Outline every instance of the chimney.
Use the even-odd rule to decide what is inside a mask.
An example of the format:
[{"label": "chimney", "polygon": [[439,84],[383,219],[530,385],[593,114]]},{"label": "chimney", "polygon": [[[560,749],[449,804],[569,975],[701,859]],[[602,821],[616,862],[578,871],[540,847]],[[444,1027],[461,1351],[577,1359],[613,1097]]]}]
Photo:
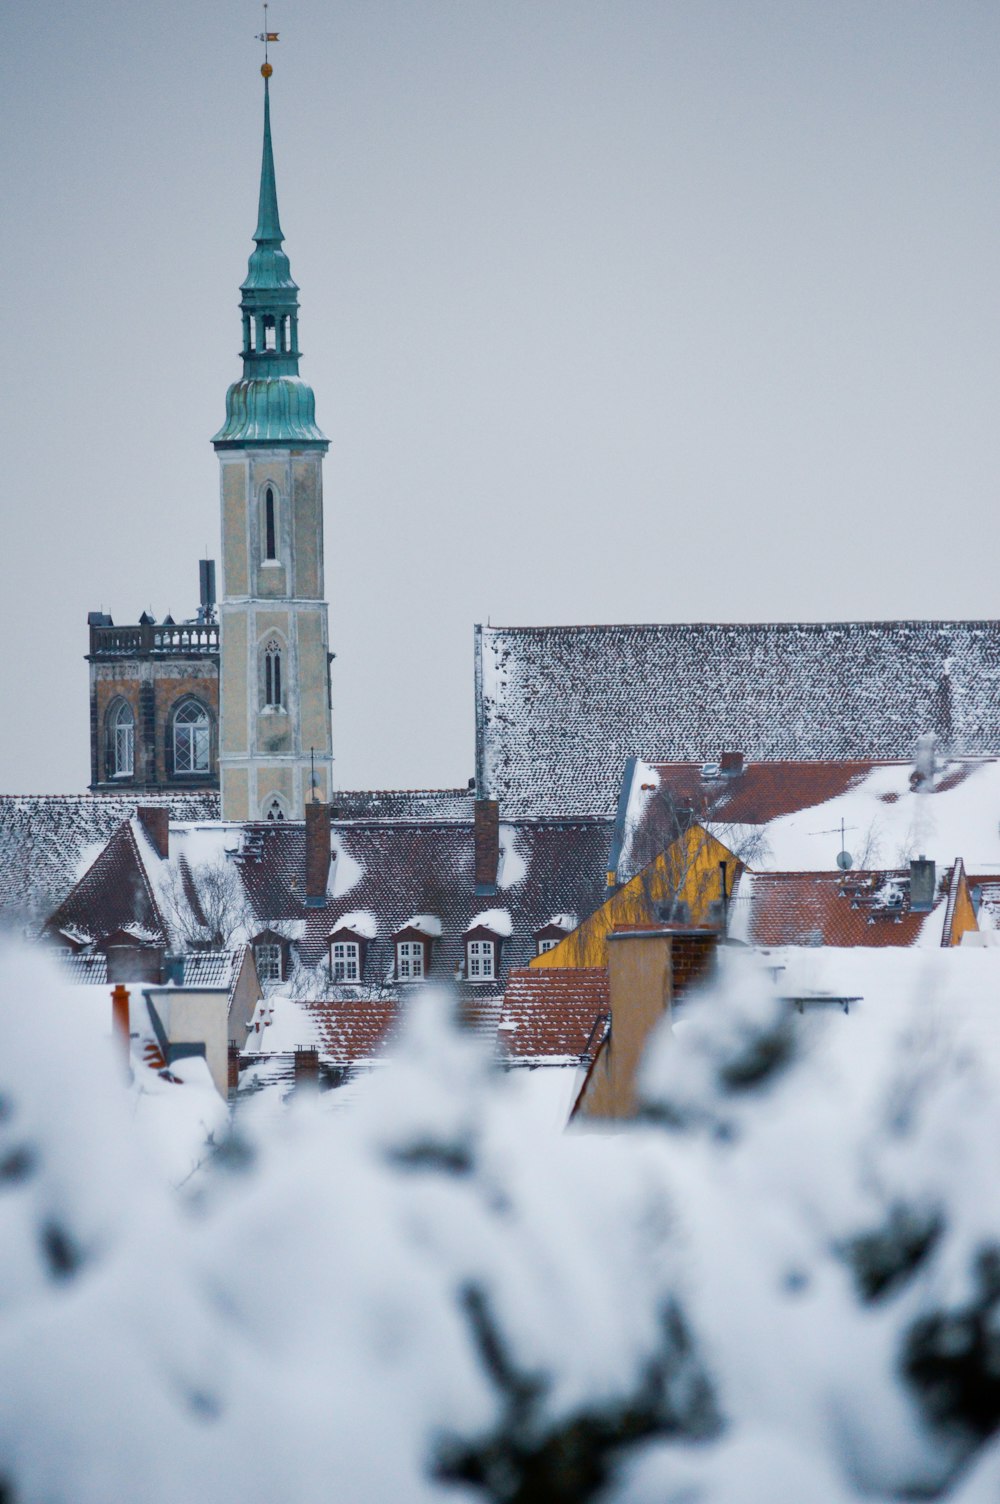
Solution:
[{"label": "chimney", "polygon": [[317,1047],[308,1047],[296,1046],[294,1061],[294,1088],[305,1086],[317,1086],[319,1077],[319,1056]]},{"label": "chimney", "polygon": [[330,832],[330,805],[325,803],[310,803],[305,806],[306,867],[305,878],[306,906],[311,907],[322,907],[326,903],[328,877],[331,855]]},{"label": "chimney", "polygon": [[913,913],[928,913],[933,908],[936,895],[936,863],[922,855],[918,858],[910,861],[910,908]]},{"label": "chimney", "polygon": [[112,1005],[112,1033],[124,1055],[127,1065],[130,1059],[130,1018],[129,1014],[130,996],[128,989],[120,983],[113,987],[111,995]]},{"label": "chimney", "polygon": [[488,799],[476,799],[474,805],[474,843],[475,889],[477,894],[491,895],[495,893],[500,853],[499,842],[499,801]]},{"label": "chimney", "polygon": [[721,753],[720,762],[720,772],[727,777],[737,777],[743,774],[745,762],[744,753],[736,751],[729,751]]},{"label": "chimney", "polygon": [[227,1064],[227,1087],[230,1098],[236,1095],[239,1084],[240,1062],[240,1049],[238,1044],[231,1041],[228,1043]]},{"label": "chimney", "polygon": [[636,1107],[636,1075],[651,1032],[688,990],[706,976],[714,964],[719,936],[716,930],[700,927],[666,925],[618,930],[610,934],[608,956],[611,1027],[607,1048],[607,1071],[591,1102],[583,1106],[585,1115],[626,1118],[634,1116]]},{"label": "chimney", "polygon": [[169,856],[169,823],[170,815],[169,806],[138,806],[136,814],[145,832],[161,859],[166,860]]}]

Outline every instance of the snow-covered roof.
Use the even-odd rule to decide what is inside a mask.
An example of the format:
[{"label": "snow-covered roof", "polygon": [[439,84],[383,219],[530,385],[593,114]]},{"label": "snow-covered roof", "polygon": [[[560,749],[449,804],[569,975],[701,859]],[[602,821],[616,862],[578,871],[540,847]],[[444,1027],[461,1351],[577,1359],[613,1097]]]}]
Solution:
[{"label": "snow-covered roof", "polygon": [[1000,621],[985,620],[816,623],[618,625],[565,627],[477,627],[476,730],[479,793],[499,799],[503,815],[612,813],[626,758],[639,754],[652,762],[703,761],[731,749],[756,759],[911,758],[922,733],[933,733],[950,753],[1000,753]]},{"label": "snow-covered roof", "polygon": [[116,827],[134,814],[138,805],[168,807],[172,819],[197,820],[218,818],[219,794],[206,793],[189,795],[128,795],[89,794],[77,796],[0,795],[0,913],[42,915],[50,913],[66,896],[106,844]]}]

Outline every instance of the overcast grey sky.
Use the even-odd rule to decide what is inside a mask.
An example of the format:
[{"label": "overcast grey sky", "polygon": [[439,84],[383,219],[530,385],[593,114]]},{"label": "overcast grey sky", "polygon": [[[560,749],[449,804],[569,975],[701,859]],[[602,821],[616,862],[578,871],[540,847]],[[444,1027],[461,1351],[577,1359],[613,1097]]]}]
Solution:
[{"label": "overcast grey sky", "polygon": [[[275,0],[272,112],[281,217],[301,301],[302,367],[332,446],[324,470],[337,774],[342,787],[462,784],[472,772],[472,626],[477,620],[510,623],[982,615],[997,614],[1000,10],[993,0],[798,0],[794,3],[709,0]],[[200,554],[218,555],[217,472],[210,441],[239,368],[238,292],[254,230],[260,147],[259,6],[229,0],[86,4],[18,0],[5,11],[0,100],[4,147],[3,577],[2,791],[78,791],[89,779],[85,613],[103,606],[119,621],[194,611]]]}]

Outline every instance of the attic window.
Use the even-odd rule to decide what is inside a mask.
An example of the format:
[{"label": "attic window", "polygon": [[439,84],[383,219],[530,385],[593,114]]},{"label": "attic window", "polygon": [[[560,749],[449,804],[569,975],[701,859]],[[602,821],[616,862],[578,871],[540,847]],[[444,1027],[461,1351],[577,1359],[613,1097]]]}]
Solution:
[{"label": "attic window", "polygon": [[476,939],[467,941],[467,976],[470,981],[480,981],[493,980],[496,973],[496,943],[491,940]]},{"label": "attic window", "polygon": [[396,948],[397,977],[400,981],[419,979],[425,975],[425,942],[418,940],[397,941]]},{"label": "attic window", "polygon": [[360,952],[359,943],[352,941],[334,941],[331,945],[331,972],[333,982],[357,982],[360,977]]},{"label": "attic window", "polygon": [[258,977],[261,983],[282,981],[282,948],[280,943],[267,942],[257,944],[254,948],[254,954]]},{"label": "attic window", "polygon": [[558,939],[550,937],[539,939],[537,943],[537,954],[540,955],[554,949],[560,943]]}]

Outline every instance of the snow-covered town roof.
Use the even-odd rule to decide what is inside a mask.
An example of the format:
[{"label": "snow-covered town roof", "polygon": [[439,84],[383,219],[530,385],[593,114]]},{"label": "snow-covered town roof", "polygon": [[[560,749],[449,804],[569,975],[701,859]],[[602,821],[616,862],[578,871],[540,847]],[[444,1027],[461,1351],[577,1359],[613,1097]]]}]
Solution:
[{"label": "snow-covered town roof", "polygon": [[753,869],[792,872],[835,869],[842,846],[850,853],[855,868],[901,867],[913,857],[925,853],[943,869],[961,855],[970,871],[1000,873],[1000,827],[991,812],[1000,807],[1000,759],[946,759],[922,777],[912,761],[803,762],[794,760],[748,763],[740,775],[703,778],[700,768],[687,764],[651,764],[638,760],[627,769],[621,803],[622,813],[612,863],[623,882],[674,840],[678,830],[677,809],[689,812]]},{"label": "snow-covered town roof", "polygon": [[519,968],[510,972],[497,1034],[497,1051],[507,1058],[520,1064],[557,1061],[580,1063],[590,1059],[604,1036],[610,1014],[610,1000],[607,968],[545,968],[541,969]]},{"label": "snow-covered town roof", "polygon": [[454,789],[353,791],[338,790],[331,796],[334,812],[338,820],[381,819],[393,821],[409,819],[469,819],[473,815],[474,791],[467,787]]},{"label": "snow-covered town roof", "polygon": [[53,915],[48,928],[69,926],[95,939],[138,923],[154,942],[187,950],[184,940],[200,942],[200,917],[220,901],[220,875],[234,884],[233,905],[242,909],[237,938],[246,941],[268,929],[295,940],[297,962],[325,973],[331,934],[346,928],[365,936],[362,982],[334,987],[326,977],[324,996],[357,997],[359,986],[378,996],[395,984],[394,937],[411,925],[433,939],[429,974],[451,979],[465,957],[466,934],[483,923],[500,936],[498,976],[488,982],[459,984],[472,997],[501,992],[509,966],[525,966],[535,953],[535,933],[568,903],[584,915],[603,902],[610,824],[607,820],[501,822],[498,895],[483,898],[476,893],[473,819],[464,821],[334,821],[330,835],[331,863],[325,903],[307,905],[305,887],[306,834],[303,822],[265,822],[249,825],[171,826],[168,860],[159,857],[139,820],[124,822],[76,888]]},{"label": "snow-covered town roof", "polygon": [[692,624],[477,628],[476,727],[479,794],[499,799],[504,814],[613,812],[624,762],[634,754],[655,762],[706,761],[731,748],[755,759],[911,759],[920,735],[933,732],[949,753],[1000,753],[1000,621],[983,620],[774,624]]},{"label": "snow-covered town roof", "polygon": [[952,898],[961,870],[959,863],[938,877],[933,909],[921,912],[910,907],[910,870],[855,872],[743,872],[731,904],[730,935],[758,946],[908,947],[950,944],[946,931],[954,905]]},{"label": "snow-covered town roof", "polygon": [[173,820],[218,819],[219,795],[212,792],[188,795],[132,795],[128,797],[100,794],[73,796],[51,795],[0,795],[0,913],[34,916],[49,914],[65,897],[121,822],[133,815],[139,805],[168,807]]},{"label": "snow-covered town roof", "polygon": [[[298,950],[305,965],[325,964],[330,935],[344,920],[355,928],[359,912],[367,915],[370,938],[364,961],[364,985],[386,986],[394,975],[393,937],[422,916],[432,916],[441,927],[431,960],[431,973],[450,978],[464,957],[464,936],[481,915],[496,914],[496,898],[475,896],[473,823],[468,821],[334,822],[330,844],[335,852],[326,902],[322,907],[305,907],[305,828],[300,822],[275,822],[252,827],[254,839],[238,866],[253,912],[263,924],[299,917],[305,922]],[[610,826],[606,821],[503,822],[500,839],[517,859],[507,864],[517,880],[502,888],[503,906],[510,916],[510,932],[501,945],[500,962],[504,976],[509,965],[526,965],[535,952],[534,932],[549,920],[554,908],[571,903],[580,913],[589,913],[602,902]],[[338,869],[349,869],[349,880],[342,881]]]}]

